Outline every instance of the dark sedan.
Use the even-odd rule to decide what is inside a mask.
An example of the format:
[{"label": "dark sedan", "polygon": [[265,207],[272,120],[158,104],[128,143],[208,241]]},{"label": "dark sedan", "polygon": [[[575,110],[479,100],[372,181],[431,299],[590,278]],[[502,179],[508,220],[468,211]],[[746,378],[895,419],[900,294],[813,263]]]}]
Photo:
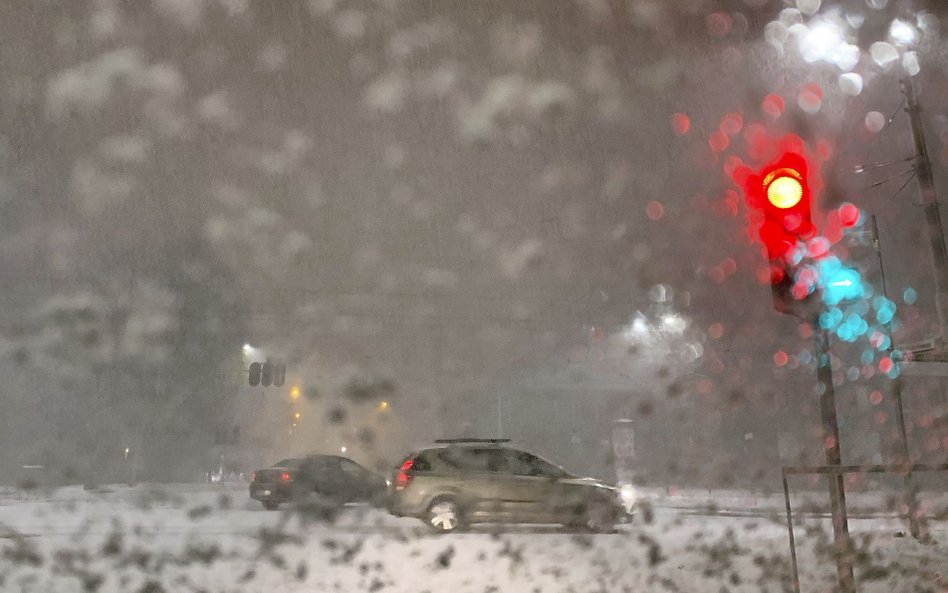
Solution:
[{"label": "dark sedan", "polygon": [[387,488],[385,479],[347,458],[329,455],[312,455],[302,458],[293,458],[281,460],[269,468],[257,470],[252,474],[249,492],[252,499],[260,501],[269,510],[276,509],[282,503],[307,500],[313,498],[338,505],[350,502],[366,502],[380,506],[384,504]]}]

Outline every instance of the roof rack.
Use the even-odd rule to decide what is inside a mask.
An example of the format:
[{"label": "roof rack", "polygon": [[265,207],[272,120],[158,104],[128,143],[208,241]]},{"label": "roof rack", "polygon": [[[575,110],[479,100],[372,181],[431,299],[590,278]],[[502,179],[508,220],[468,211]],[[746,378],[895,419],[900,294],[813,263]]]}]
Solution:
[{"label": "roof rack", "polygon": [[440,444],[450,444],[473,443],[486,443],[493,444],[510,442],[511,439],[507,438],[453,438],[451,439],[437,439],[433,442]]}]

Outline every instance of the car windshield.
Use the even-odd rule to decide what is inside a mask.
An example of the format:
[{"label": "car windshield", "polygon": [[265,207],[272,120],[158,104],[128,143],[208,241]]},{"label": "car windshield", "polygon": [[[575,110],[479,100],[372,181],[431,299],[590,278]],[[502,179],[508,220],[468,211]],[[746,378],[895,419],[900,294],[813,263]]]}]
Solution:
[{"label": "car windshield", "polygon": [[948,0],[0,0],[0,593],[592,592],[948,593],[948,250],[944,227],[948,184]]}]

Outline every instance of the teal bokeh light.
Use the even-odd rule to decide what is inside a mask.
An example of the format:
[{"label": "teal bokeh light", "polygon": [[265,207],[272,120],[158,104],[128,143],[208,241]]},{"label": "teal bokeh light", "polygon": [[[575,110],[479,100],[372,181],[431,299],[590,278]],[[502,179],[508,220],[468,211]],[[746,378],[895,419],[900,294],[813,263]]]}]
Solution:
[{"label": "teal bokeh light", "polygon": [[857,270],[843,266],[839,259],[835,257],[827,257],[819,262],[819,271],[823,286],[823,301],[829,305],[836,305],[845,300],[855,300],[865,297],[865,291],[861,277]]},{"label": "teal bokeh light", "polygon": [[873,300],[873,305],[876,311],[876,320],[882,324],[887,324],[892,321],[896,311],[895,303],[881,295]]},{"label": "teal bokeh light", "polygon": [[913,287],[909,287],[904,290],[903,295],[903,301],[907,304],[912,305],[917,301],[918,295],[917,291]]}]

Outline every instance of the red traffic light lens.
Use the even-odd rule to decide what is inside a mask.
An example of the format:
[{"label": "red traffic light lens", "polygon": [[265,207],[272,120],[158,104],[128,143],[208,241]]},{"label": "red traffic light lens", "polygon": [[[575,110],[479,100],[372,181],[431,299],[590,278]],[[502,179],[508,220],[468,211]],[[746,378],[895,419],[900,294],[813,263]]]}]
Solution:
[{"label": "red traffic light lens", "polygon": [[794,207],[801,201],[803,194],[802,175],[793,168],[783,168],[770,172],[762,181],[766,191],[768,200],[775,208],[786,209]]}]

